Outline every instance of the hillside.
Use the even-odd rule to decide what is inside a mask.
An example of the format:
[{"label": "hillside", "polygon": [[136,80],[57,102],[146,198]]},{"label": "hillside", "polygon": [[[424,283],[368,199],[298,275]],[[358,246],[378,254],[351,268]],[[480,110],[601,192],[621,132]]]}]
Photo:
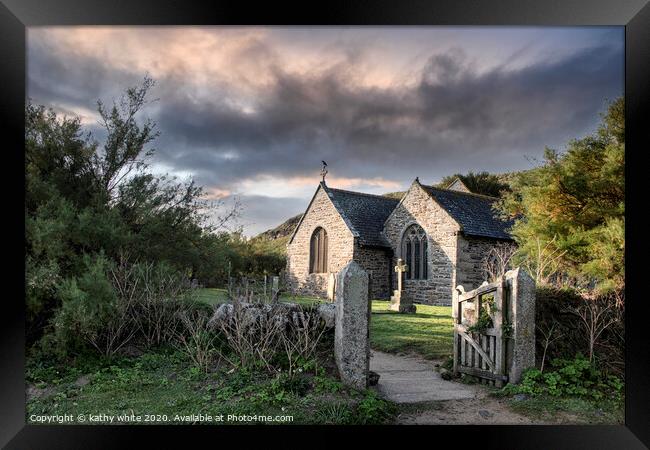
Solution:
[{"label": "hillside", "polygon": [[303,215],[301,214],[295,216],[290,218],[278,226],[274,228],[261,233],[254,238],[258,239],[262,239],[275,240],[291,236],[294,230]]}]

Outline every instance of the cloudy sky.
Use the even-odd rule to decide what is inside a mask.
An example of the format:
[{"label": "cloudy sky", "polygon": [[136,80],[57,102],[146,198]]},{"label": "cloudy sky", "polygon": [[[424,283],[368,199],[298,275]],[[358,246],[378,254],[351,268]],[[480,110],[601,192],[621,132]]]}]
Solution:
[{"label": "cloudy sky", "polygon": [[540,158],[545,146],[562,149],[567,141],[593,131],[607,102],[624,93],[624,27],[539,28],[527,27],[320,27],[316,28],[184,27],[35,27],[28,29],[28,97],[63,114],[80,116],[84,124],[100,138],[95,101],[117,99],[127,86],[138,85],[146,74],[156,81],[150,97],[160,99],[148,105],[143,114],[155,121],[161,134],[155,142],[156,154],[152,161],[153,170],[196,180],[213,199],[222,199],[226,205],[237,195],[244,207],[240,224],[250,236],[276,225],[305,209],[318,183],[321,159],[329,162],[328,186],[379,194],[406,188],[417,175],[423,183],[434,183],[451,173],[483,170],[501,172],[532,167],[531,158]]}]

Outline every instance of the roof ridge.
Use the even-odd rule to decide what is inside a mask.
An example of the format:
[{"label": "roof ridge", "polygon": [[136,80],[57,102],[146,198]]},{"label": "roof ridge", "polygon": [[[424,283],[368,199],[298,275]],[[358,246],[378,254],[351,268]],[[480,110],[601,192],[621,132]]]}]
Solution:
[{"label": "roof ridge", "polygon": [[342,189],[327,187],[331,191],[336,191],[353,194],[374,197],[392,201],[398,202],[399,200],[379,194],[373,194],[355,191],[346,190]]},{"label": "roof ridge", "polygon": [[492,200],[499,200],[500,198],[498,197],[470,192],[459,191],[450,189],[442,188],[436,186],[430,185],[422,185],[423,187],[440,191],[455,193],[463,195],[468,195],[480,197]]}]

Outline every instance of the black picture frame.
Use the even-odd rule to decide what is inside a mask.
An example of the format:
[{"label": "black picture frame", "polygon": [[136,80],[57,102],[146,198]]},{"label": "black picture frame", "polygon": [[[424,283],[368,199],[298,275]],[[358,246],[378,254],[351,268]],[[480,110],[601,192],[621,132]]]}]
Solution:
[{"label": "black picture frame", "polygon": [[[285,446],[342,445],[341,433],[351,438],[356,434],[383,439],[393,437],[407,445],[416,443],[415,438],[425,438],[430,445],[476,446],[509,449],[537,448],[544,449],[633,449],[650,447],[650,376],[647,371],[650,358],[649,340],[645,331],[648,327],[648,301],[635,293],[643,292],[644,251],[647,247],[642,234],[645,222],[642,216],[645,197],[643,152],[650,148],[648,127],[644,122],[649,117],[650,63],[650,7],[647,0],[558,0],[546,1],[522,0],[481,1],[465,0],[391,2],[387,1],[331,1],[319,4],[305,3],[284,7],[273,2],[255,4],[242,1],[195,2],[170,0],[123,1],[77,0],[3,0],[0,4],[0,104],[5,192],[4,224],[12,226],[5,234],[4,300],[1,311],[2,383],[0,389],[0,443],[7,448],[93,448],[133,446],[135,437],[146,438],[148,444],[158,441],[166,448],[174,444],[195,445],[196,437],[206,438],[214,445],[222,445],[224,438],[250,439],[263,433],[274,435],[267,438],[267,444],[277,442]],[[522,426],[346,427],[317,428],[297,426],[250,427],[132,426],[50,426],[25,424],[24,350],[24,282],[24,266],[20,263],[24,248],[18,236],[24,233],[24,198],[17,193],[19,183],[24,183],[24,113],[26,65],[26,27],[45,25],[110,25],[124,25],[475,25],[574,26],[625,25],[626,46],[625,79],[626,128],[627,240],[633,243],[626,251],[628,298],[626,309],[626,414],[624,426]],[[315,439],[315,433],[324,431],[328,439]]]}]

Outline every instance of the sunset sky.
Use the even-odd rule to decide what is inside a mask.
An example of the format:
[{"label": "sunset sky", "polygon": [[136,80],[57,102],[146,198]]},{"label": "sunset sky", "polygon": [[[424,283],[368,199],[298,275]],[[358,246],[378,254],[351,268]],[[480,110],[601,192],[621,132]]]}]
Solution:
[{"label": "sunset sky", "polygon": [[329,163],[329,186],[372,193],[404,190],[416,176],[429,185],[454,172],[481,171],[502,172],[531,167],[547,145],[561,150],[569,140],[593,131],[608,101],[624,93],[624,27],[541,28],[499,27],[319,27],[315,28],[187,27],[140,27],[33,27],[28,29],[28,97],[63,114],[80,116],[83,124],[101,140],[96,110],[97,98],[109,103],[148,74],[156,81],[150,97],[159,99],[142,112],[157,123],[159,132],[152,170],[195,179],[211,197],[229,204],[236,194],[245,208],[239,223],[250,236],[275,226],[305,209],[318,184],[321,159]]}]

